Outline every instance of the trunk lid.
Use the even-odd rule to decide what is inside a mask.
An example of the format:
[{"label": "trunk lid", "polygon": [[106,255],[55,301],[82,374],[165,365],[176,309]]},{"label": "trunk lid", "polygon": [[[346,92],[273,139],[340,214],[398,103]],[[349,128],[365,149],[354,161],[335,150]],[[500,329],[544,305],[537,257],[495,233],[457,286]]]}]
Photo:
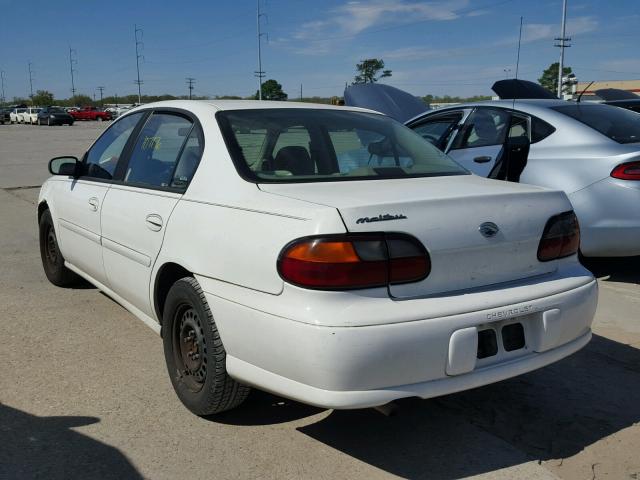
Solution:
[{"label": "trunk lid", "polygon": [[[546,223],[551,216],[572,209],[564,193],[535,187],[486,179],[471,175],[460,176],[372,181],[283,184],[261,184],[260,189],[266,192],[337,208],[349,232],[373,232],[380,231],[408,233],[419,239],[429,252],[432,264],[431,274],[422,282],[390,286],[390,295],[397,298],[407,298],[453,292],[522,279],[551,272],[556,269],[556,262],[539,262],[537,258],[538,245]],[[489,222],[497,226],[499,230],[492,237],[481,234],[481,226],[485,225],[485,234],[494,227]]]}]

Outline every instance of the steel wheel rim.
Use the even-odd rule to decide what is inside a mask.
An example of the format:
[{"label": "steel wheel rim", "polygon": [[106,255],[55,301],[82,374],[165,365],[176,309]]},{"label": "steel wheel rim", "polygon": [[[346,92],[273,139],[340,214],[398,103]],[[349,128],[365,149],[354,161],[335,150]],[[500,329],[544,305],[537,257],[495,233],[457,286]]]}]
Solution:
[{"label": "steel wheel rim", "polygon": [[178,307],[174,316],[172,337],[173,343],[173,351],[178,377],[191,392],[199,392],[203,387],[206,380],[207,370],[207,345],[201,320],[194,308],[185,304]]},{"label": "steel wheel rim", "polygon": [[47,230],[46,241],[46,247],[45,251],[48,262],[52,265],[56,265],[58,260],[58,254],[57,241],[54,229],[50,226]]}]

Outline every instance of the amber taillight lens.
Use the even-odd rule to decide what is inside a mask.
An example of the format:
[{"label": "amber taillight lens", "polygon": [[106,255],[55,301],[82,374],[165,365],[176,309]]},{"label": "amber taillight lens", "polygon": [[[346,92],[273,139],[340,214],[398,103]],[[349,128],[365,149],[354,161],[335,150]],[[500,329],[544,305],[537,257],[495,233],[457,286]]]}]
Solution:
[{"label": "amber taillight lens", "polygon": [[577,253],[580,243],[580,231],[578,221],[573,211],[568,211],[550,218],[546,225],[541,239],[539,244],[537,256],[539,261],[545,262],[569,256]]},{"label": "amber taillight lens", "polygon": [[412,236],[396,233],[348,234],[306,237],[293,241],[283,249],[278,260],[278,270],[281,277],[287,282],[306,288],[328,290],[344,290],[370,288],[420,281],[427,277],[431,267],[428,253],[422,244]]}]

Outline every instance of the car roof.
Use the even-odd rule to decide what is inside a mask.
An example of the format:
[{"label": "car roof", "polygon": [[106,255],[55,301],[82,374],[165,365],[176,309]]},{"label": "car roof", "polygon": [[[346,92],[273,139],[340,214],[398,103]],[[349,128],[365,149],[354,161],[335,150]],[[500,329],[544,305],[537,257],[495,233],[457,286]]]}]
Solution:
[{"label": "car roof", "polygon": [[131,111],[140,109],[165,107],[170,108],[179,108],[189,110],[194,107],[198,107],[207,106],[216,111],[258,109],[303,109],[334,110],[363,112],[379,114],[382,113],[363,108],[347,106],[336,106],[332,105],[300,102],[284,101],[230,100],[169,100],[150,103],[137,107]]},{"label": "car roof", "polygon": [[464,103],[438,109],[432,110],[425,114],[419,115],[404,123],[410,123],[415,120],[443,112],[467,108],[480,107],[495,107],[520,110],[532,114],[541,116],[548,112],[550,108],[560,106],[566,106],[576,103],[558,99],[557,100],[549,99],[526,99],[510,100],[507,99],[503,100],[492,100]]}]

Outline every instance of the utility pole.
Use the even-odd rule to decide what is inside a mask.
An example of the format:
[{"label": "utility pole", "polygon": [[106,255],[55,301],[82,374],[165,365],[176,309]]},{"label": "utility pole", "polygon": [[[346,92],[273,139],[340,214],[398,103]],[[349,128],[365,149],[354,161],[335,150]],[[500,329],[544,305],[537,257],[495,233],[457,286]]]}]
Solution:
[{"label": "utility pole", "polygon": [[193,99],[192,98],[192,92],[194,88],[193,86],[195,82],[195,78],[191,77],[187,77],[186,80],[188,85],[189,93],[189,100]]},{"label": "utility pole", "polygon": [[77,64],[77,60],[73,56],[75,53],[77,56],[77,52],[69,46],[69,60],[70,64],[71,84],[71,88],[72,98],[75,97],[76,92],[75,85],[74,77],[74,73],[77,73],[77,70],[75,70],[74,65]]},{"label": "utility pole", "polygon": [[97,88],[100,92],[100,105],[103,106],[103,92],[105,88],[104,86],[98,86]]},{"label": "utility pole", "polygon": [[117,108],[118,105],[118,97],[117,92],[114,97],[115,97],[115,104]]},{"label": "utility pole", "polygon": [[4,104],[6,102],[5,93],[4,74],[5,73],[2,69],[0,72],[1,90],[1,102]]},{"label": "utility pole", "polygon": [[30,97],[33,105],[33,77],[32,64],[31,62],[28,62],[29,81],[30,85]]},{"label": "utility pole", "polygon": [[255,73],[255,75],[258,79],[258,99],[262,101],[262,80],[265,76],[265,73],[262,69],[261,46],[261,37],[268,34],[261,32],[261,23],[260,18],[266,15],[260,11],[260,0],[256,0],[257,6],[257,32],[258,54],[258,69]]},{"label": "utility pole", "polygon": [[[144,45],[141,39],[143,38],[143,30],[135,25],[134,26],[135,45],[136,53],[136,58],[137,78],[134,82],[138,87],[138,103],[141,104],[141,86],[143,82],[140,78],[140,69],[139,62],[140,64],[140,59],[145,57],[139,53],[139,47]],[[140,38],[137,36],[140,31]]]},{"label": "utility pole", "polygon": [[303,98],[302,87],[302,82],[300,85],[300,100],[301,102]]},{"label": "utility pole", "polygon": [[562,99],[562,82],[564,63],[564,49],[570,47],[566,42],[570,41],[572,39],[570,37],[566,37],[565,30],[566,32],[566,22],[567,0],[563,0],[562,24],[561,27],[561,37],[554,39],[560,43],[555,44],[555,46],[560,48],[559,70],[558,75],[558,97]]}]

